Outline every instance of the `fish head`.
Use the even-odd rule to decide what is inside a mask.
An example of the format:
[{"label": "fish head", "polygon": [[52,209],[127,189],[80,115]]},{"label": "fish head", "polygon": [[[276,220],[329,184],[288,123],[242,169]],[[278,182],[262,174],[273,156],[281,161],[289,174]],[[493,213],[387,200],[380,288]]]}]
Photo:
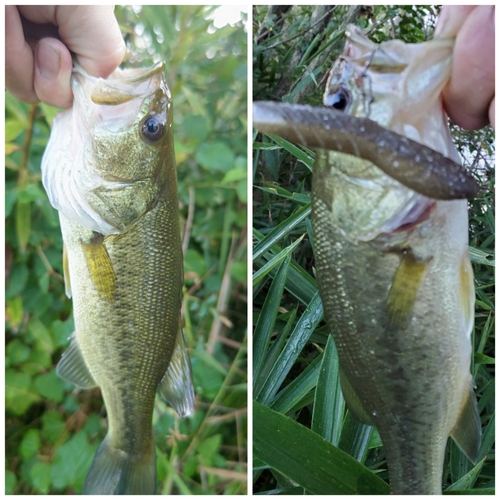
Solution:
[{"label": "fish head", "polygon": [[[415,44],[407,44],[400,40],[391,40],[377,45],[369,40],[360,28],[351,25],[347,31],[347,42],[344,50],[330,71],[323,99],[324,105],[344,112],[353,116],[373,120],[383,127],[432,148],[458,163],[459,157],[451,138],[441,101],[440,94],[450,77],[453,40],[436,40]],[[376,164],[358,157],[344,155],[336,151],[323,152],[324,159],[315,166],[317,193],[330,205],[335,223],[351,241],[372,241],[376,240],[404,245],[410,233],[427,226],[423,222],[427,221],[433,209],[434,201],[408,188],[379,169]],[[427,175],[423,169],[422,179]]]},{"label": "fish head", "polygon": [[117,70],[107,79],[92,77],[77,65],[73,71],[72,80],[74,103],[72,108],[56,117],[50,139],[42,163],[42,177],[52,205],[69,219],[79,223],[86,228],[106,235],[124,233],[146,213],[153,208],[167,188],[168,181],[175,173],[175,160],[173,146],[173,116],[171,95],[164,81],[164,63],[159,63],[148,69]]},{"label": "fish head", "polygon": [[343,52],[334,64],[328,78],[323,100],[325,106],[333,107],[354,116],[369,118],[384,127],[434,149],[456,161],[459,160],[449,134],[446,116],[443,110],[440,94],[450,77],[454,39],[431,40],[423,43],[407,44],[400,40],[391,40],[378,44],[370,41],[359,27],[350,25],[346,33],[347,41]]}]

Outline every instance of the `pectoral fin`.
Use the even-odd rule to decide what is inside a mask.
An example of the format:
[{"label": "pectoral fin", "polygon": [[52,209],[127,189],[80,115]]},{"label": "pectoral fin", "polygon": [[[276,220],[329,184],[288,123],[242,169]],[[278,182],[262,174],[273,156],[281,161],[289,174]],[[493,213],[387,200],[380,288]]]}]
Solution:
[{"label": "pectoral fin", "polygon": [[417,261],[411,251],[407,251],[404,255],[394,277],[389,293],[387,302],[388,312],[392,326],[399,324],[407,318],[413,308],[420,285],[429,261]]},{"label": "pectoral fin", "polygon": [[71,342],[69,347],[63,354],[57,366],[56,371],[58,376],[84,389],[89,389],[97,386],[95,381],[87,366],[77,342],[73,334],[71,338]]},{"label": "pectoral fin", "polygon": [[160,385],[160,391],[165,398],[181,417],[187,416],[193,411],[194,405],[194,391],[191,365],[189,355],[181,329],[180,328],[176,338],[174,350],[168,368]]},{"label": "pectoral fin", "polygon": [[70,298],[72,297],[71,286],[70,277],[69,266],[68,255],[66,247],[66,245],[63,245],[63,271],[65,287],[65,292],[67,297]]},{"label": "pectoral fin", "polygon": [[467,252],[466,252],[462,258],[460,270],[460,301],[463,315],[465,332],[469,337],[473,328],[474,320],[475,292],[474,285],[473,270]]},{"label": "pectoral fin", "polygon": [[452,431],[451,436],[461,450],[474,465],[478,460],[479,449],[481,442],[482,429],[475,394],[471,385],[457,423]]},{"label": "pectoral fin", "polygon": [[373,425],[373,423],[370,416],[363,406],[362,403],[357,394],[348,380],[341,368],[339,371],[340,381],[342,392],[348,408],[355,417],[362,423],[368,425]]},{"label": "pectoral fin", "polygon": [[82,242],[82,247],[92,283],[100,295],[107,300],[113,300],[116,290],[116,277],[111,260],[108,253],[105,245],[103,236],[98,233],[94,233],[95,235],[89,243]]}]

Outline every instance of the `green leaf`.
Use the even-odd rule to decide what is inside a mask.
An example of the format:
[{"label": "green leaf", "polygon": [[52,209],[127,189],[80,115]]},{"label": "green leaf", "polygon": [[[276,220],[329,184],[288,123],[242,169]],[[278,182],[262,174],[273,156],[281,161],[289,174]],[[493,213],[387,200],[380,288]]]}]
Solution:
[{"label": "green leaf", "polygon": [[481,461],[476,464],[474,468],[462,476],[449,487],[445,490],[448,492],[449,491],[457,490],[470,489],[476,480],[480,472],[487,457],[484,457]]},{"label": "green leaf", "polygon": [[197,450],[203,457],[204,461],[205,459],[209,460],[218,452],[222,440],[222,436],[220,434],[216,434],[207,438],[200,443]]},{"label": "green leaf", "polygon": [[199,115],[187,115],[184,119],[182,125],[187,132],[189,138],[196,141],[196,143],[200,143],[204,141],[207,137],[210,131],[210,128],[206,117]]},{"label": "green leaf", "polygon": [[6,119],[5,122],[5,142],[11,142],[17,138],[22,132],[26,130],[26,124],[16,119]]},{"label": "green leaf", "polygon": [[317,383],[319,372],[321,367],[322,357],[317,356],[300,374],[281,391],[277,395],[272,404],[271,408],[284,414],[289,412],[314,389]]},{"label": "green leaf", "polygon": [[291,419],[255,402],[253,410],[253,418],[254,428],[260,430],[254,434],[254,456],[285,475],[312,494],[321,495],[350,494],[389,494],[388,485],[368,469],[344,452],[335,447],[310,430]]},{"label": "green leaf", "polygon": [[48,400],[56,403],[60,403],[63,401],[64,393],[64,383],[62,379],[57,376],[55,370],[51,370],[48,374],[41,375],[36,378],[34,384],[40,396]]},{"label": "green leaf", "polygon": [[37,185],[33,184],[29,184],[25,187],[17,190],[17,199],[19,203],[29,203],[38,200],[42,199],[46,199],[46,195]]},{"label": "green leaf", "polygon": [[13,492],[17,484],[17,478],[15,474],[11,471],[6,469],[5,474],[5,495],[9,495],[13,494]]},{"label": "green leaf", "polygon": [[238,198],[239,199],[241,203],[247,203],[248,197],[247,187],[248,187],[246,179],[241,179],[237,184],[236,190]]},{"label": "green leaf", "polygon": [[295,307],[291,312],[284,328],[277,336],[277,337],[267,352],[266,356],[259,375],[259,380],[254,383],[254,399],[258,399],[262,386],[267,379],[270,373],[285,345],[286,341],[295,322],[295,318],[298,310]]},{"label": "green leaf", "polygon": [[9,92],[5,92],[5,106],[9,113],[16,117],[18,121],[24,124],[26,129],[28,125],[28,115],[30,106],[20,101],[14,97]]},{"label": "green leaf", "polygon": [[49,491],[51,484],[51,467],[49,463],[43,462],[38,462],[30,469],[30,475],[31,483],[40,493],[45,494]]},{"label": "green leaf", "polygon": [[196,161],[204,168],[209,171],[228,172],[233,167],[235,160],[235,156],[231,149],[227,145],[226,143],[218,141],[220,142],[205,142],[196,150],[195,157]]},{"label": "green leaf", "polygon": [[345,406],[340,385],[339,374],[339,364],[337,352],[332,336],[329,336],[326,347],[322,357],[322,362],[317,384],[316,389],[313,411],[313,417],[311,429],[329,442],[337,446],[339,441],[342,428],[343,415]]},{"label": "green leaf", "polygon": [[31,204],[27,203],[20,203],[18,199],[16,206],[16,227],[17,239],[21,252],[25,251],[31,232]]},{"label": "green leaf", "polygon": [[[361,463],[365,462],[370,446],[371,439],[375,429],[371,426],[363,424],[354,417],[350,411],[348,411],[343,422],[340,440],[338,447],[353,457]],[[377,445],[381,444],[381,442],[377,442]]]},{"label": "green leaf", "polygon": [[275,267],[279,265],[288,255],[292,253],[295,248],[300,244],[305,235],[302,235],[301,237],[285,248],[257,271],[253,274],[253,285],[255,285],[271,271]]},{"label": "green leaf", "polygon": [[19,450],[20,454],[23,458],[28,458],[33,456],[37,454],[40,448],[40,434],[38,429],[29,429],[25,434],[21,441]]},{"label": "green leaf", "polygon": [[87,440],[85,432],[81,431],[57,449],[54,461],[51,466],[51,476],[53,486],[58,489],[63,489],[69,486],[73,486],[78,494],[81,491],[85,477],[90,467],[95,451],[96,446],[91,446]]},{"label": "green leaf", "polygon": [[29,271],[25,264],[18,264],[13,266],[12,270],[9,276],[9,280],[7,284],[6,294],[6,298],[11,298],[21,293],[25,289],[29,276]]},{"label": "green leaf", "polygon": [[274,327],[285,283],[287,278],[291,257],[290,253],[282,263],[275,278],[272,283],[256,323],[253,340],[253,374],[254,388],[256,392],[255,397],[263,383],[260,376],[265,357]]},{"label": "green leaf", "polygon": [[32,316],[29,321],[28,326],[28,330],[33,336],[36,345],[39,349],[44,350],[49,353],[52,353],[54,349],[53,345],[52,338],[48,330],[39,318]]},{"label": "green leaf", "polygon": [[288,151],[290,153],[298,160],[305,164],[310,171],[312,171],[314,162],[314,155],[311,150],[308,150],[305,148],[302,149],[296,146],[292,143],[280,137],[275,135],[268,136],[281,147]]},{"label": "green leaf", "polygon": [[231,277],[237,281],[241,283],[246,283],[247,277],[247,272],[248,268],[246,262],[234,262],[231,264],[230,273]]},{"label": "green leaf", "polygon": [[11,411],[17,415],[21,415],[35,402],[39,401],[38,395],[34,394],[31,389],[31,377],[26,373],[21,373],[11,370],[6,370],[5,379],[5,389],[6,409]]},{"label": "green leaf", "polygon": [[23,362],[27,360],[29,356],[30,352],[30,348],[26,345],[19,339],[14,339],[7,345],[6,352],[7,356],[6,357],[10,364],[11,365],[15,365]]},{"label": "green leaf", "polygon": [[477,364],[481,364],[485,365],[490,364],[495,364],[495,358],[493,358],[484,354],[475,352],[477,353],[474,353],[474,363]]},{"label": "green leaf", "polygon": [[185,275],[186,279],[193,279],[197,280],[202,278],[206,271],[206,262],[204,258],[197,251],[193,249],[188,249],[184,256],[184,263]]},{"label": "green leaf", "polygon": [[238,181],[242,179],[246,180],[247,176],[248,173],[246,168],[238,167],[237,168],[233,168],[226,173],[223,178],[221,182],[221,184],[229,184],[233,182]]},{"label": "green leaf", "polygon": [[298,321],[284,348],[269,375],[265,383],[259,396],[259,401],[265,404],[269,404],[277,393],[282,383],[300,354],[314,330],[323,317],[323,306],[318,292],[317,292]]},{"label": "green leaf", "polygon": [[50,410],[45,412],[42,416],[42,435],[43,439],[48,440],[51,444],[55,444],[61,437],[65,429],[65,424],[62,415],[58,411],[54,410]]},{"label": "green leaf", "polygon": [[490,266],[495,266],[495,261],[491,255],[477,248],[469,247],[469,257],[471,262],[485,265]]},{"label": "green leaf", "polygon": [[311,210],[311,206],[310,203],[303,207],[279,224],[256,245],[253,251],[252,258],[254,261],[263,254],[289,234],[297,225],[310,216]]}]

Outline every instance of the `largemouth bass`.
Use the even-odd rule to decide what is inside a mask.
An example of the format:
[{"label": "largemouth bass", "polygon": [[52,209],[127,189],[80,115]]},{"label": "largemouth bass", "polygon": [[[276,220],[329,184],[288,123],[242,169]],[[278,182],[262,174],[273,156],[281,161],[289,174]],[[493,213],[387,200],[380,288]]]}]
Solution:
[{"label": "largemouth bass", "polygon": [[108,412],[108,432],[95,457],[84,485],[84,494],[154,494],[156,487],[155,447],[152,430],[152,415],[157,388],[180,415],[185,416],[193,410],[194,398],[190,361],[182,333],[180,316],[183,269],[172,123],[173,113],[170,93],[164,82],[164,66],[162,62],[149,69],[117,71],[107,80],[91,77],[81,68],[75,68],[72,78],[74,106],[56,117],[42,164],[43,183],[52,204],[59,212],[64,244],[64,272],[67,295],[73,299],[75,328],[70,345],[57,366],[58,375],[84,389],[99,386]]},{"label": "largemouth bass", "polygon": [[313,174],[312,209],[318,287],[339,354],[341,384],[348,408],[363,422],[377,427],[385,448],[392,494],[441,494],[445,445],[450,434],[472,463],[478,459],[481,429],[470,368],[475,296],[472,270],[468,255],[468,222],[466,198],[478,192],[474,179],[458,165],[460,159],[451,139],[439,95],[450,77],[453,40],[440,40],[407,45],[397,39],[377,45],[368,40],[357,26],[349,26],[345,50],[331,70],[324,97],[325,109],[274,103],[257,103],[254,107],[254,123],[263,133],[274,133],[305,146],[318,148]]}]

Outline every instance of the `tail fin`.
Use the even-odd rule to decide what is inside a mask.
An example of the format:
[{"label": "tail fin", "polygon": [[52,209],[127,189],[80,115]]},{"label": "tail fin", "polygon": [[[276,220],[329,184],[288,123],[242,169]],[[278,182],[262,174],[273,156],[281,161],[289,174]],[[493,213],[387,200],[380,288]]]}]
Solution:
[{"label": "tail fin", "polygon": [[151,452],[146,455],[134,455],[113,447],[108,443],[107,435],[98,450],[86,478],[83,489],[83,495],[121,495],[131,494],[154,495],[156,491],[156,463],[154,445],[152,440]]}]

